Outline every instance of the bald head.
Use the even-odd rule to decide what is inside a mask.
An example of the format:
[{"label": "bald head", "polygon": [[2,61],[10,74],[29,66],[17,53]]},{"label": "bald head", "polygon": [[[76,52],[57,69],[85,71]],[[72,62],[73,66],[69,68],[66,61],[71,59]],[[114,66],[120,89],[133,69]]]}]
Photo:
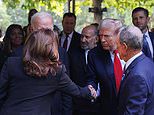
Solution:
[{"label": "bald head", "polygon": [[94,25],[89,25],[85,27],[81,30],[84,31],[88,31],[88,33],[90,33],[92,35],[97,35],[98,33],[97,27]]},{"label": "bald head", "polygon": [[89,25],[85,27],[84,27],[81,34],[82,35],[81,40],[81,48],[87,50],[89,50],[97,46],[98,37],[97,33],[98,35],[97,27],[93,25]]},{"label": "bald head", "polygon": [[53,30],[53,24],[54,26],[52,17],[49,13],[45,12],[38,12],[32,16],[31,21],[31,26],[33,31],[43,28],[47,28]]},{"label": "bald head", "polygon": [[120,33],[120,37],[117,42],[118,49],[121,59],[122,59],[127,62],[128,60],[138,53],[141,52],[143,43],[143,36],[141,31],[138,27],[132,26],[127,26],[125,27],[124,28]]},{"label": "bald head", "polygon": [[132,26],[128,26],[126,27],[121,31],[120,36],[120,41],[121,43],[125,43],[129,48],[136,50],[137,49],[141,50],[142,48],[143,42],[142,44],[143,40],[143,35],[141,31],[138,27]]}]

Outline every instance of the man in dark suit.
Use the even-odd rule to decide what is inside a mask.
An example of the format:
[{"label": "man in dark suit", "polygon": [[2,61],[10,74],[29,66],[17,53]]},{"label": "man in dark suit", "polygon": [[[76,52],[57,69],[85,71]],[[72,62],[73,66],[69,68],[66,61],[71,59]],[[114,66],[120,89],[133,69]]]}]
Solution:
[{"label": "man in dark suit", "polygon": [[118,115],[153,115],[154,111],[154,85],[154,72],[153,70],[154,66],[153,61],[145,56],[142,52],[142,47],[143,35],[142,33],[137,27],[133,26],[128,26],[121,31],[119,41],[117,42],[120,55],[120,57],[126,61],[125,69],[118,97]]},{"label": "man in dark suit", "polygon": [[154,62],[154,34],[153,32],[149,32],[148,27],[148,23],[150,19],[148,10],[144,8],[140,7],[135,8],[132,12],[132,20],[133,24],[141,30],[144,36],[144,37],[143,41],[146,41],[144,42],[143,43],[143,48],[142,50],[145,55],[150,58],[153,59]]},{"label": "man in dark suit", "polygon": [[[85,27],[84,27],[82,31],[81,38],[81,44],[80,42],[81,47],[74,51],[70,56],[70,75],[73,81],[77,84],[82,87],[87,85],[86,70],[87,58],[88,52],[92,49],[97,46],[98,36],[97,27],[93,25],[89,25]],[[93,104],[90,100],[78,98],[73,98],[73,115],[98,115],[99,108],[96,104],[96,102],[94,103]]]},{"label": "man in dark suit", "polygon": [[[56,114],[57,115],[71,115],[72,106],[72,102],[71,97],[63,93],[57,91],[57,93],[55,93],[54,106],[52,106],[56,108],[54,110]],[[39,12],[35,14],[34,14],[31,19],[31,25],[32,31],[33,31],[43,28],[47,28],[53,30],[53,21],[52,17],[49,13],[45,12]],[[69,73],[69,65],[68,56],[65,50],[61,47],[58,48],[58,49],[60,61],[64,64],[67,70],[68,75]],[[12,56],[21,56],[23,52],[23,46],[22,46],[19,48],[14,52],[13,52]],[[60,111],[62,112],[59,112]]]},{"label": "man in dark suit", "polygon": [[[117,97],[116,82],[114,72],[114,50],[116,50],[117,47],[116,46],[117,32],[116,32],[122,25],[122,24],[119,20],[111,19],[105,19],[101,21],[99,25],[99,35],[100,41],[99,45],[95,48],[89,51],[88,58],[87,76],[88,78],[89,84],[93,84],[93,85],[97,90],[97,83],[101,84],[100,85],[100,94],[101,108],[100,110],[102,115],[117,115],[117,109],[116,111],[117,103]],[[122,64],[122,59],[121,62]],[[122,73],[121,76],[122,78]]]},{"label": "man in dark suit", "polygon": [[63,28],[63,30],[60,35],[60,42],[59,42],[61,47],[65,48],[68,53],[69,56],[71,53],[72,52],[80,47],[80,39],[81,35],[77,32],[75,30],[76,21],[76,17],[75,14],[68,12],[70,13],[65,13],[63,16],[62,24]]}]

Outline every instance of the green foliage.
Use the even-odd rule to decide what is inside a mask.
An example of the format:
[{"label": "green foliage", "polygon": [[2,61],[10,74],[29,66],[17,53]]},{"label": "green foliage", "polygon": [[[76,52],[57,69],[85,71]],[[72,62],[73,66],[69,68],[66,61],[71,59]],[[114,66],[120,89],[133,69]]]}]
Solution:
[{"label": "green foliage", "polygon": [[8,15],[6,10],[7,10],[5,6],[0,3],[0,29],[2,29],[2,31],[6,30],[7,27],[10,23],[10,16]]},{"label": "green foliage", "polygon": [[[29,13],[25,12],[27,11],[20,8],[12,9],[13,8],[8,8],[7,11],[7,13],[10,17],[11,18],[10,21],[12,23],[21,24],[19,25],[23,26],[27,25],[28,21],[27,14]],[[25,17],[27,18],[24,18]]]},{"label": "green foliage", "polygon": [[[140,7],[144,7],[144,8],[148,9],[151,19],[150,24],[149,22],[149,26],[151,29],[154,25],[154,1],[152,0],[112,0],[112,3],[111,0],[104,0],[104,2],[102,2],[102,6],[105,7],[109,8],[108,9],[108,12],[107,12],[110,16],[110,17],[122,19],[125,24],[132,24],[131,21],[131,13],[133,9],[140,6]],[[107,17],[109,16],[105,15],[103,16]]]},{"label": "green foliage", "polygon": [[4,3],[5,3],[7,7],[16,8],[18,6],[20,6],[18,5],[22,2],[19,0],[2,0],[3,2]]},{"label": "green foliage", "polygon": [[[61,29],[61,22],[63,14],[68,11],[68,6],[67,4],[68,0],[2,0],[5,4],[7,8],[7,15],[6,13],[0,13],[1,14],[3,14],[3,16],[0,20],[3,19],[3,25],[9,25],[7,24],[14,23],[19,23],[22,25],[26,25],[27,23],[27,16],[29,9],[34,8],[35,8],[39,11],[50,11],[54,19],[55,24],[59,26]],[[102,8],[107,7],[108,9],[108,11],[107,12],[103,12],[103,18],[108,17],[118,18],[122,20],[127,24],[131,24],[131,13],[133,8],[140,6],[144,7],[149,10],[152,20],[150,24],[151,28],[154,24],[152,21],[154,20],[154,12],[153,14],[154,8],[154,1],[152,0],[107,0],[103,0],[102,4]],[[76,0],[75,9],[75,13],[77,16],[77,24],[76,29],[77,31],[81,31],[81,28],[88,24],[93,22],[93,13],[89,13],[88,10],[88,8],[93,6],[93,1],[95,0]],[[10,22],[4,22],[7,21],[6,19],[10,20]],[[72,5],[72,0],[70,4]],[[3,12],[2,9],[1,12]],[[4,14],[6,14],[6,16],[5,16]],[[7,26],[5,26],[6,29]]]},{"label": "green foliage", "polygon": [[80,6],[81,10],[81,11],[85,11],[80,13],[77,15],[77,19],[76,30],[79,32],[81,32],[82,28],[89,24],[93,23],[93,14],[89,12],[88,13],[88,8],[90,7],[87,6]]},{"label": "green foliage", "polygon": [[152,10],[154,9],[152,9],[154,5],[154,1],[152,0],[112,0],[112,3],[111,0],[103,0],[105,1],[101,3],[108,8],[113,7],[117,9],[117,13],[118,12],[122,14],[123,14],[129,9],[130,10],[135,8],[136,7],[140,6],[145,8],[149,10],[150,14],[152,14]]}]

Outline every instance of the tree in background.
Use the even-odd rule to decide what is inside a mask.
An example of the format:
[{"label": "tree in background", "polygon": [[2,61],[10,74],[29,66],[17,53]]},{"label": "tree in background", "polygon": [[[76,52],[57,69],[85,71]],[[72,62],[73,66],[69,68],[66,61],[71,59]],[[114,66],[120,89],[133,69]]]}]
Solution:
[{"label": "tree in background", "polygon": [[[77,16],[77,23],[76,30],[80,32],[82,28],[86,25],[90,23],[97,22],[103,17],[103,18],[108,17],[117,18],[122,20],[127,24],[131,24],[131,10],[138,6],[142,6],[148,9],[150,13],[152,20],[154,20],[154,1],[152,0],[106,0],[76,0],[75,8],[75,12]],[[11,17],[10,22],[13,23],[19,23],[24,26],[25,25],[27,25],[27,16],[29,9],[34,8],[35,8],[39,11],[50,11],[54,19],[55,24],[60,28],[61,28],[61,22],[63,14],[68,11],[68,9],[67,0],[2,0],[5,4],[7,8],[7,12],[10,16]],[[95,13],[95,14],[88,12],[88,8],[91,7],[97,7],[101,8],[107,7],[107,12],[105,12],[98,14]],[[150,25],[149,23],[150,28],[154,27],[154,21],[151,21]]]},{"label": "tree in background", "polygon": [[4,29],[5,31],[7,27],[10,23],[10,16],[8,15],[6,10],[7,10],[4,4],[3,6],[1,2],[0,5],[0,30],[1,28],[3,34]]}]

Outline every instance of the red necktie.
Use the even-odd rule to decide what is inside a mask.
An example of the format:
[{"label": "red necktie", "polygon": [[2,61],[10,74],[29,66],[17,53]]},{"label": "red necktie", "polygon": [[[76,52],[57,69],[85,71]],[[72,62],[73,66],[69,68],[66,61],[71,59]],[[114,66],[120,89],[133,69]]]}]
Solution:
[{"label": "red necktie", "polygon": [[67,49],[68,39],[69,36],[67,34],[65,40],[63,44],[63,48]]},{"label": "red necktie", "polygon": [[119,91],[121,79],[122,79],[122,75],[123,73],[121,63],[119,57],[117,56],[118,52],[118,50],[114,50],[114,72],[116,84],[117,93]]}]

